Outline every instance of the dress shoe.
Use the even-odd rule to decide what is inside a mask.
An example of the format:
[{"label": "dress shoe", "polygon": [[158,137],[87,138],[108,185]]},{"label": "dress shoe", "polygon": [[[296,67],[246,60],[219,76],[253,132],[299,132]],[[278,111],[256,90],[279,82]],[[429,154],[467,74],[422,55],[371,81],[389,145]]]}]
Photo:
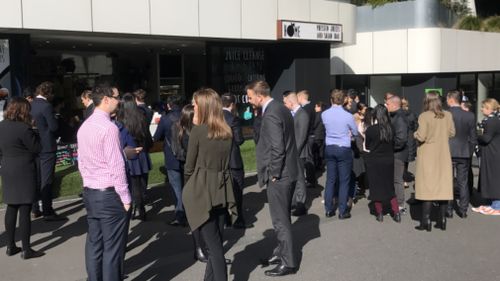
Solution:
[{"label": "dress shoe", "polygon": [[265,275],[268,276],[272,277],[283,276],[291,274],[295,274],[297,270],[296,269],[296,268],[287,267],[284,265],[280,264],[273,269],[265,271]]},{"label": "dress shoe", "polygon": [[346,212],[342,214],[337,215],[339,216],[337,217],[341,220],[349,219],[351,218],[351,214],[350,212]]},{"label": "dress shoe", "polygon": [[20,247],[14,246],[8,246],[6,250],[6,255],[8,256],[12,256],[20,252],[21,252],[22,249]]},{"label": "dress shoe", "polygon": [[236,229],[242,229],[253,228],[255,224],[249,223],[248,224],[243,221],[236,221],[236,222],[232,224],[232,227]]},{"label": "dress shoe", "polygon": [[60,221],[67,220],[67,218],[59,215],[55,213],[53,213],[49,215],[44,215],[43,218],[46,221],[51,222],[56,221]]},{"label": "dress shoe", "polygon": [[31,249],[25,250],[23,250],[21,254],[21,258],[25,260],[28,259],[40,257],[45,255],[45,253],[40,251],[36,251],[30,248]]},{"label": "dress shoe", "polygon": [[203,263],[207,263],[208,259],[207,255],[206,255],[201,247],[197,247],[195,251],[195,259]]},{"label": "dress shoe", "polygon": [[335,211],[327,211],[325,214],[325,216],[329,218],[335,216]]},{"label": "dress shoe", "polygon": [[376,216],[376,220],[379,222],[383,222],[383,216],[384,218],[383,214],[377,214]]},{"label": "dress shoe", "polygon": [[394,214],[392,217],[393,220],[398,223],[401,223],[401,215],[398,211],[398,213]]},{"label": "dress shoe", "polygon": [[463,219],[467,218],[467,214],[466,212],[458,211],[457,210],[457,215],[461,218]]}]

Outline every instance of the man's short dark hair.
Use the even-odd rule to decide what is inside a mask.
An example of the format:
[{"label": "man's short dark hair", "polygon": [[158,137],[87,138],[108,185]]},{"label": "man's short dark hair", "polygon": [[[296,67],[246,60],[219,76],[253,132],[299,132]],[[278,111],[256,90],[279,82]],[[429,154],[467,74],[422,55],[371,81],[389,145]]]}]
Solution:
[{"label": "man's short dark hair", "polygon": [[146,91],[142,89],[139,89],[135,91],[134,90],[133,94],[138,101],[143,102],[144,102],[147,95]]},{"label": "man's short dark hair", "polygon": [[46,82],[43,82],[36,87],[36,95],[40,95],[44,97],[50,97],[48,96],[52,95],[53,87],[53,83],[49,81],[44,81]]},{"label": "man's short dark hair", "polygon": [[183,102],[183,97],[179,94],[172,94],[167,97],[167,103],[170,107],[177,106],[181,106]]},{"label": "man's short dark hair", "polygon": [[341,90],[337,89],[333,89],[330,94],[331,102],[336,105],[342,105],[344,104],[345,96],[345,92]]},{"label": "man's short dark hair", "polygon": [[221,97],[221,99],[223,107],[228,108],[230,105],[235,103],[236,101],[235,96],[233,94],[229,93],[224,93]]},{"label": "man's short dark hair", "polygon": [[95,106],[99,106],[105,96],[110,97],[111,97],[113,96],[113,92],[112,87],[105,85],[99,85],[94,88],[93,88],[91,96],[92,96],[92,100],[95,105]]},{"label": "man's short dark hair", "polygon": [[268,83],[262,80],[256,80],[247,85],[245,88],[246,92],[248,90],[253,90],[256,94],[267,97],[271,95],[271,92],[270,87]]},{"label": "man's short dark hair", "polygon": [[92,89],[91,89],[88,88],[84,90],[81,95],[81,98],[87,98],[92,99]]},{"label": "man's short dark hair", "polygon": [[457,103],[460,104],[462,101],[462,95],[459,91],[455,90],[454,90],[447,92],[447,98],[452,99]]}]

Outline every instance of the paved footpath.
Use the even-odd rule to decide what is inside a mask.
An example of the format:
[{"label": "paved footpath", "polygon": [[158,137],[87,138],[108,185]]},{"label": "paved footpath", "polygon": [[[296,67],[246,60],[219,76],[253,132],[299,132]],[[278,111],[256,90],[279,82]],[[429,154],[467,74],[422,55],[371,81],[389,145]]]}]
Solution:
[{"label": "paved footpath", "polygon": [[[411,214],[404,216],[401,224],[394,223],[387,214],[383,223],[379,223],[369,212],[368,201],[364,199],[359,200],[352,210],[352,219],[341,221],[336,218],[325,218],[320,196],[325,180],[324,175],[320,180],[320,187],[308,190],[311,206],[308,215],[293,219],[293,231],[295,244],[301,258],[300,269],[297,274],[277,279],[286,280],[392,281],[432,280],[441,281],[500,280],[500,235],[500,217],[482,215],[469,212],[469,217],[464,220],[456,216],[448,222],[448,231],[433,229],[430,233],[413,230],[418,221],[412,220],[419,212],[418,205],[411,205]],[[138,281],[147,280],[184,280],[189,281],[202,280],[205,264],[193,261],[192,241],[187,228],[175,228],[166,224],[173,216],[173,207],[170,192],[164,185],[149,189],[153,202],[148,208],[149,221],[142,223],[132,220],[125,264],[128,280]],[[85,212],[80,198],[58,202],[56,206],[59,213],[70,218],[64,222],[45,222],[39,219],[33,222],[32,248],[45,251],[46,255],[41,258],[24,261],[18,255],[11,257],[5,256],[4,210],[0,210],[0,281],[66,281],[85,280],[84,250],[86,226]],[[245,192],[245,214],[249,222],[255,223],[255,227],[246,231],[229,229],[225,233],[226,257],[233,261],[229,268],[229,280],[273,280],[264,275],[264,269],[258,263],[259,258],[269,256],[275,243],[266,200],[265,190],[256,186],[256,177],[251,175],[246,179],[248,186]],[[408,188],[407,193],[409,199],[412,188]]]}]

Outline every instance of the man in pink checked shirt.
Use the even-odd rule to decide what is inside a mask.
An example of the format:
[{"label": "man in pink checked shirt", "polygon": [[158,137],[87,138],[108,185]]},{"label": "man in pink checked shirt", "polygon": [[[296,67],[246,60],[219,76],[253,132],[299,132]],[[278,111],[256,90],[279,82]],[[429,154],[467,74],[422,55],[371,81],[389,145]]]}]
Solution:
[{"label": "man in pink checked shirt", "polygon": [[128,212],[130,208],[131,199],[126,178],[124,159],[120,145],[118,127],[111,121],[110,116],[117,108],[119,101],[119,94],[107,86],[100,86],[93,89],[92,98],[95,108],[93,114],[87,118],[80,128],[77,135],[78,143],[78,163],[84,186],[83,199],[87,213],[88,231],[85,250],[86,267],[89,281],[116,281],[123,280],[123,265],[128,228]]}]

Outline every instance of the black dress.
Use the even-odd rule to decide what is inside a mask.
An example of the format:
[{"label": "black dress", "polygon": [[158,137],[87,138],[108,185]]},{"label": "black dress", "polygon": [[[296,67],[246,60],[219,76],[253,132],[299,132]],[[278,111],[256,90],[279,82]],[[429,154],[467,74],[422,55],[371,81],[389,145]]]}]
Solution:
[{"label": "black dress", "polygon": [[36,180],[37,174],[35,162],[35,158],[41,149],[40,139],[37,133],[26,123],[8,120],[5,120],[0,123],[0,174],[2,179],[3,199],[4,203],[11,205],[24,204],[30,204],[34,202],[36,191]]},{"label": "black dress", "polygon": [[382,142],[380,139],[379,124],[369,126],[365,133],[366,137],[365,143],[366,149],[370,151],[365,154],[366,173],[367,175],[368,185],[370,192],[369,199],[373,201],[387,201],[391,199],[395,196],[394,183],[394,154],[393,143]]},{"label": "black dress", "polygon": [[497,200],[500,199],[500,175],[499,171],[500,163],[500,117],[496,116],[492,116],[483,121],[484,133],[478,137],[478,141],[481,151],[481,159],[479,177],[479,186],[482,197],[486,199],[493,199]]}]

